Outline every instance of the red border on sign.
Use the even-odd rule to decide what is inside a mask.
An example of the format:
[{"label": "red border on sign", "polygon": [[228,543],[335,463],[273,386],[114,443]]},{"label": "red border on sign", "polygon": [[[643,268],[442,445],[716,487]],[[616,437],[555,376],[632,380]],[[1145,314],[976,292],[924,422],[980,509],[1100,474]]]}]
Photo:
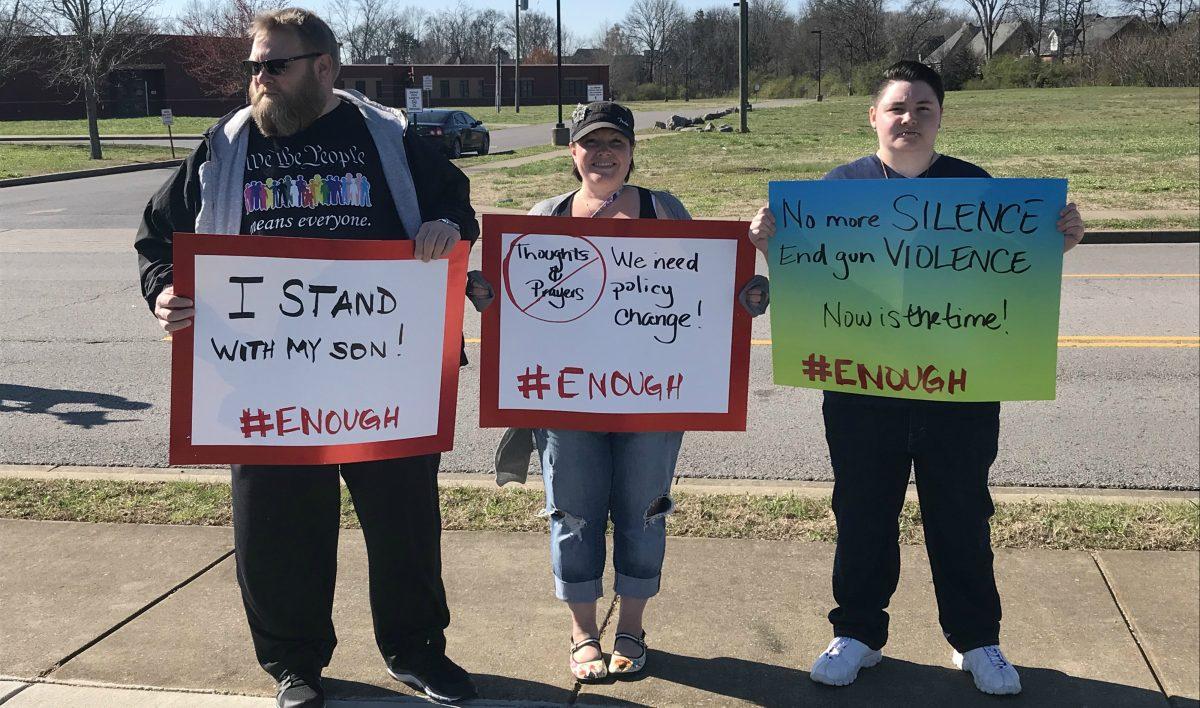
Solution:
[{"label": "red border on sign", "polygon": [[[194,335],[192,326],[173,333],[169,464],[229,463],[240,464],[338,464],[413,456],[452,450],[455,425],[466,272],[470,244],[461,241],[451,252],[446,297],[442,374],[437,432],[431,436],[364,443],[303,446],[241,445],[191,445],[192,424]],[[173,246],[175,291],[179,295],[192,298],[195,290],[195,256],[200,255],[220,255],[329,260],[413,260],[413,241],[352,240],[274,237],[258,237],[175,233]]]},{"label": "red border on sign", "polygon": [[[733,308],[728,409],[725,413],[588,413],[554,410],[500,409],[499,404],[499,359],[500,297],[482,315],[480,378],[480,427],[514,427],[571,429],[604,432],[628,432],[681,430],[744,431],[746,427],[750,350],[751,316],[738,304]],[[602,219],[484,214],[482,236],[484,274],[499,293],[503,292],[501,238],[503,233],[554,234],[597,237],[658,238],[700,238],[733,240],[736,244],[734,287],[729,296],[733,300],[754,273],[754,250],[747,237],[748,223],[735,221]]]}]

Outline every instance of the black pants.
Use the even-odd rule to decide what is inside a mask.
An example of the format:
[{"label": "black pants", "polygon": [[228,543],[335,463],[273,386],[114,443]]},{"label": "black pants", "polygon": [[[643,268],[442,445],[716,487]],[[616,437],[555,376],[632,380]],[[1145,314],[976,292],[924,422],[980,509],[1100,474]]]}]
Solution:
[{"label": "black pants", "polygon": [[340,512],[339,472],[350,492],[366,541],[369,563],[370,600],[377,643],[388,665],[396,667],[411,666],[423,657],[444,653],[449,614],[441,574],[440,541],[441,526],[437,482],[440,454],[364,463],[315,466],[232,466],[232,489],[237,575],[257,656],[264,669],[278,680],[286,673],[315,677],[330,661],[336,642],[332,619]]},{"label": "black pants", "polygon": [[827,394],[823,410],[835,482],[832,498],[838,533],[833,575],[833,594],[838,605],[829,615],[836,635],[854,638],[877,650],[887,642],[889,617],[885,610],[898,584],[900,565],[898,522],[911,469],[915,468],[916,484],[941,625],[950,644],[959,652],[998,643],[1001,609],[994,577],[989,525],[994,509],[987,486],[988,471],[996,456],[999,430],[999,404],[882,401],[863,396]]}]

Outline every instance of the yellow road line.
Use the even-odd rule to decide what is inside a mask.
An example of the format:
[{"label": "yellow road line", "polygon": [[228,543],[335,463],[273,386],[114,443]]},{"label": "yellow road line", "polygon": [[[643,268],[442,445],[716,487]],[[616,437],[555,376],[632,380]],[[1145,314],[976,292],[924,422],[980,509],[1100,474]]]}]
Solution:
[{"label": "yellow road line", "polygon": [[1119,279],[1123,278],[1138,279],[1171,279],[1175,278],[1190,279],[1196,279],[1200,278],[1200,274],[1182,273],[1110,273],[1088,274],[1067,274],[1063,273],[1063,279]]},{"label": "yellow road line", "polygon": [[1194,342],[1149,342],[1145,341],[1135,342],[1096,342],[1060,341],[1058,345],[1061,348],[1200,348],[1200,343]]}]

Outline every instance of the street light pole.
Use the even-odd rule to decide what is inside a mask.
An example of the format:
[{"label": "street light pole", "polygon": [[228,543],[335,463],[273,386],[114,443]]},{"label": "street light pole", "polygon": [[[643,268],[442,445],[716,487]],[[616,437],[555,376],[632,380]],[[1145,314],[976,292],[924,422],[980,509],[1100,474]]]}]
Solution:
[{"label": "street light pole", "polygon": [[740,98],[740,132],[744,133],[748,132],[747,121],[747,115],[749,107],[748,92],[748,61],[749,57],[748,38],[748,0],[741,0],[734,4],[739,7],[739,68],[740,86],[739,90]]},{"label": "street light pole", "polygon": [[561,0],[556,0],[556,42],[557,64],[557,122],[552,132],[552,145],[569,145],[569,131],[564,127],[562,109],[562,75],[561,12]]},{"label": "street light pole", "polygon": [[520,21],[519,22],[522,0],[515,0],[515,46],[514,67],[514,112],[519,114],[520,108],[520,75],[519,71],[521,54]]},{"label": "street light pole", "polygon": [[818,92],[817,101],[820,102],[823,100],[822,89],[822,30],[812,30],[811,33],[818,35],[818,70],[817,74],[818,82]]}]

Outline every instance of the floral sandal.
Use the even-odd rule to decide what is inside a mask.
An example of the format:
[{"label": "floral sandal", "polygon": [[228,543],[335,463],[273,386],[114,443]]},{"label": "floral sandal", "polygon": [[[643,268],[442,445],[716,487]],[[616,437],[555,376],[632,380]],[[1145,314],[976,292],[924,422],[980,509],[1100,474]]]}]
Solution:
[{"label": "floral sandal", "polygon": [[641,654],[636,657],[628,657],[620,653],[614,648],[608,666],[608,673],[615,675],[627,675],[637,673],[643,670],[646,664],[647,656],[647,645],[645,641],[645,633],[643,630],[640,637],[627,633],[616,633],[615,640],[626,639],[632,641],[641,647]]},{"label": "floral sandal", "polygon": [[[605,663],[600,643],[597,638],[588,636],[578,642],[572,642],[570,650],[570,666],[573,677],[582,682],[596,681],[606,678],[609,673]],[[579,650],[588,646],[593,646],[602,653],[600,658],[581,662],[576,660],[574,655]]]}]

